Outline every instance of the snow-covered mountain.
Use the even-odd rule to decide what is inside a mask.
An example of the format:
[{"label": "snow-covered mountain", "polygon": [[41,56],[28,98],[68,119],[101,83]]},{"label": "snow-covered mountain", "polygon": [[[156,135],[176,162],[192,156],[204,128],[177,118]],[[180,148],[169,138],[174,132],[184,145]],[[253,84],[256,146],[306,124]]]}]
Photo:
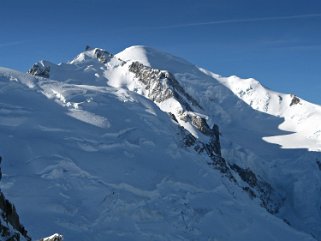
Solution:
[{"label": "snow-covered mountain", "polygon": [[88,49],[69,62],[56,65],[47,61],[36,63],[26,74],[0,67],[0,152],[5,158],[2,190],[15,204],[23,222],[33,238],[40,238],[59,231],[68,240],[225,240],[321,240],[321,153],[321,138],[318,124],[321,117],[321,108],[294,96],[269,91],[253,79],[242,80],[234,76],[226,78],[212,73],[175,56],[142,46],[133,46],[115,55],[101,49]]}]

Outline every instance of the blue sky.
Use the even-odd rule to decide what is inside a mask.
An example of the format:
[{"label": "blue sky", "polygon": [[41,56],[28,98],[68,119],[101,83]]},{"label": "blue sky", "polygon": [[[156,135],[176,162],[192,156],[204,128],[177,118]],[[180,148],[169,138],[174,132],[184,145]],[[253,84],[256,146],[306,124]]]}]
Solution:
[{"label": "blue sky", "polygon": [[253,77],[271,89],[296,94],[310,101],[321,104],[321,0],[315,0],[160,0],[156,1],[148,0],[44,0],[1,0],[0,7],[0,66],[3,66],[25,71],[36,61],[44,59],[57,63],[69,60],[82,51],[87,44],[94,47],[100,47],[114,53],[132,45],[145,45],[169,52],[186,59],[195,64],[222,75],[237,75],[244,78]]}]

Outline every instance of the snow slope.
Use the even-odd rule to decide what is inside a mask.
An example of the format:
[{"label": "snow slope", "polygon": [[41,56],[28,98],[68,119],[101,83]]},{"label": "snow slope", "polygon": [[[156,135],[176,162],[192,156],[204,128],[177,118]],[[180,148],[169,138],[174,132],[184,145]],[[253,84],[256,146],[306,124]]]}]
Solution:
[{"label": "snow slope", "polygon": [[[315,161],[321,155],[303,150],[283,150],[262,140],[263,136],[280,135],[285,132],[278,129],[281,119],[254,110],[240,100],[223,84],[209,74],[179,58],[144,47],[132,47],[115,56],[98,49],[83,52],[70,62],[57,65],[46,61],[40,62],[32,73],[49,75],[49,79],[21,73],[0,67],[0,153],[8,160],[4,165],[2,189],[15,204],[23,222],[33,238],[40,238],[56,232],[63,234],[66,240],[227,240],[320,240],[320,197],[321,173]],[[284,199],[278,213],[274,216],[260,206],[260,200],[246,193],[240,184],[209,165],[213,160],[208,154],[219,155],[217,146],[209,153],[195,150],[184,141],[187,133],[182,130],[182,126],[195,138],[205,145],[217,144],[211,128],[215,122],[220,128],[222,153],[231,165],[236,164],[255,171],[256,175],[268,181]],[[160,71],[136,64],[132,61],[139,61],[146,65],[166,70]]]}]

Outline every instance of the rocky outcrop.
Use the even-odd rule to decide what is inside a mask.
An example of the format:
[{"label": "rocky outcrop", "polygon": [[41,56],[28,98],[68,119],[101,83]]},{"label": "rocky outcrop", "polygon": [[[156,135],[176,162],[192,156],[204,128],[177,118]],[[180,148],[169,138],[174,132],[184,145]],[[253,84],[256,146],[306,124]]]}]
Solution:
[{"label": "rocky outcrop", "polygon": [[295,105],[300,103],[300,99],[296,96],[295,95],[291,95],[292,99],[290,105],[291,106]]},{"label": "rocky outcrop", "polygon": [[225,176],[229,178],[231,181],[236,182],[236,180],[233,175],[229,166],[225,159],[221,156],[221,152],[219,136],[219,130],[217,125],[213,125],[215,126],[212,128],[213,134],[213,140],[208,143],[204,143],[196,138],[190,133],[182,127],[180,127],[182,136],[183,136],[183,141],[186,147],[193,148],[196,152],[200,153],[204,153],[209,157],[211,161],[207,164],[215,169],[216,169]]},{"label": "rocky outcrop", "polygon": [[41,77],[45,78],[49,78],[50,76],[50,66],[46,66],[41,62],[37,63],[36,63],[30,68],[32,69],[29,69],[27,73],[31,74],[32,75]]},{"label": "rocky outcrop", "polygon": [[170,98],[173,97],[179,101],[183,105],[186,110],[191,111],[192,109],[188,101],[194,106],[196,106],[201,109],[201,107],[196,100],[187,93],[186,93],[184,89],[175,78],[172,74],[167,71],[152,68],[144,65],[138,62],[133,62],[129,67],[129,71],[135,74],[135,76],[140,82],[144,84],[146,90],[148,90],[148,98],[158,103]]},{"label": "rocky outcrop", "polygon": [[95,48],[94,55],[99,61],[100,62],[104,64],[105,64],[110,61],[113,56],[112,54],[104,50],[100,49],[96,49]]},{"label": "rocky outcrop", "polygon": [[259,177],[251,170],[248,168],[242,168],[236,164],[230,165],[231,169],[240,177],[242,181],[249,186],[242,186],[243,190],[249,194],[251,198],[259,198],[261,201],[261,206],[265,208],[268,211],[273,214],[277,213],[283,202],[284,201],[281,196],[274,190],[270,184]]},{"label": "rocky outcrop", "polygon": [[211,128],[209,127],[205,118],[195,115],[189,116],[191,115],[187,115],[187,117],[185,117],[184,121],[189,122],[191,122],[193,126],[194,126],[203,134],[210,137],[208,143],[206,143],[204,147],[208,154],[212,154],[214,155],[221,156],[221,149],[219,135],[219,128],[216,124]]},{"label": "rocky outcrop", "polygon": [[[4,240],[11,241],[16,241],[25,240],[30,241],[31,239],[28,235],[26,230],[23,225],[21,225],[19,218],[19,217],[13,204],[10,203],[5,197],[1,191],[0,193],[0,238]],[[1,156],[0,158],[0,164],[1,162]],[[1,173],[1,168],[0,171]]]}]

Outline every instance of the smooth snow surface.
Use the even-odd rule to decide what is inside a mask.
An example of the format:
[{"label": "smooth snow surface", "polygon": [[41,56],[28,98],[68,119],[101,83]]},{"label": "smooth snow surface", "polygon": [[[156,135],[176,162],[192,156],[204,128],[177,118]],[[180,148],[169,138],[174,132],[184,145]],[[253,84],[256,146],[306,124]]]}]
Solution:
[{"label": "smooth snow surface", "polygon": [[[35,240],[56,232],[64,235],[65,240],[140,240],[185,240],[264,241],[279,240],[304,241],[321,239],[320,205],[321,173],[315,161],[321,159],[319,154],[302,149],[284,150],[275,145],[262,141],[263,137],[285,135],[278,127],[284,120],[277,117],[256,111],[234,95],[224,80],[181,59],[146,47],[136,46],[127,49],[104,63],[99,62],[95,56],[95,49],[81,53],[74,60],[60,65],[44,62],[46,66],[50,66],[50,79],[36,77],[0,67],[0,154],[4,157],[2,190],[16,206],[22,222]],[[184,88],[202,107],[197,114],[207,119],[209,124],[218,123],[221,132],[223,156],[231,163],[250,168],[265,179],[284,196],[284,203],[279,213],[274,216],[261,207],[257,199],[251,199],[248,194],[215,169],[208,165],[209,157],[204,153],[200,154],[183,144],[183,136],[179,125],[183,126],[197,138],[206,139],[200,132],[186,122],[175,123],[166,112],[178,115],[183,108],[180,102],[173,98],[161,103],[155,103],[144,97],[148,94],[128,68],[131,61],[139,61],[152,67],[170,71]],[[306,137],[303,128],[300,137]]]}]

